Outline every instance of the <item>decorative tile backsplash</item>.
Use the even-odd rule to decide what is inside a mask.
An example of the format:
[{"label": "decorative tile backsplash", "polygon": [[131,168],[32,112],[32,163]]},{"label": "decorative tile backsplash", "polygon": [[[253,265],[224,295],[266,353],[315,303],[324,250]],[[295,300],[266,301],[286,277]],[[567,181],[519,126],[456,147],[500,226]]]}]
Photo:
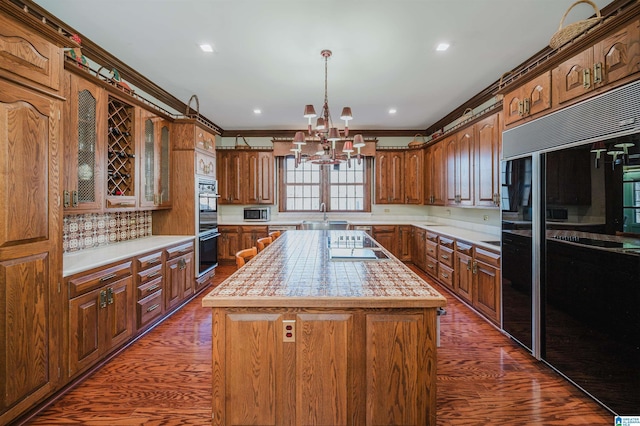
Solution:
[{"label": "decorative tile backsplash", "polygon": [[152,215],[150,211],[139,211],[137,212],[127,212],[96,214],[66,215],[63,220],[63,253],[72,252],[152,235]]}]

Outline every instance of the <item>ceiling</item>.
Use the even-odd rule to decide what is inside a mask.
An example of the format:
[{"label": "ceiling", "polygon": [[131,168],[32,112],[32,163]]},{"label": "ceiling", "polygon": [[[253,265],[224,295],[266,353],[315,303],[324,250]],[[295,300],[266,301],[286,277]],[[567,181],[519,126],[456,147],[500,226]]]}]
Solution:
[{"label": "ceiling", "polygon": [[[503,73],[517,66],[545,47],[573,0],[351,0],[325,1],[293,0],[70,0],[35,0],[39,4],[68,25],[186,104],[193,93],[198,96],[201,114],[225,130],[254,130],[305,129],[307,121],[302,117],[304,105],[313,103],[317,111],[321,110],[324,93],[324,60],[319,53],[325,48],[334,51],[328,62],[328,98],[333,121],[338,123],[342,106],[352,107],[354,119],[350,124],[350,129],[426,129],[499,79]],[[570,10],[565,22],[570,23],[594,14],[589,4],[580,4]],[[214,53],[204,53],[198,46],[202,43],[212,44]],[[440,42],[449,42],[450,48],[444,52],[435,51]],[[592,0],[602,9],[610,0]],[[398,111],[389,115],[390,107]]]}]

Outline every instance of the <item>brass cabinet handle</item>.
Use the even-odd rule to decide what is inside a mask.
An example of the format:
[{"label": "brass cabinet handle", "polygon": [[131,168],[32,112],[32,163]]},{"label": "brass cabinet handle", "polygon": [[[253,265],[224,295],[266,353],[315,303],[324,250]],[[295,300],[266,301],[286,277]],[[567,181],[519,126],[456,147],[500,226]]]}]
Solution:
[{"label": "brass cabinet handle", "polygon": [[99,305],[101,309],[105,308],[107,304],[107,299],[106,292],[105,290],[101,290],[99,294]]},{"label": "brass cabinet handle", "polygon": [[528,115],[530,112],[530,103],[531,103],[529,98],[525,98],[523,101],[523,115]]},{"label": "brass cabinet handle", "polygon": [[68,190],[64,190],[63,193],[63,207],[67,208],[70,207],[70,194]]},{"label": "brass cabinet handle", "polygon": [[448,279],[449,277],[449,275],[444,273],[441,274],[443,278]]},{"label": "brass cabinet handle", "polygon": [[107,303],[109,304],[113,304],[114,300],[113,295],[113,290],[111,287],[107,289]]},{"label": "brass cabinet handle", "polygon": [[180,259],[179,263],[178,261],[179,269],[182,270],[186,268],[186,261],[184,259]]},{"label": "brass cabinet handle", "polygon": [[525,102],[521,101],[519,102],[518,103],[518,115],[520,116],[524,116],[524,103]]},{"label": "brass cabinet handle", "polygon": [[442,257],[440,258],[447,260],[449,259],[449,256],[444,254],[440,256]]},{"label": "brass cabinet handle", "polygon": [[155,264],[160,262],[160,258],[159,257],[148,261],[148,264],[151,265]]},{"label": "brass cabinet handle", "polygon": [[159,274],[159,272],[157,271],[155,272],[154,272],[146,276],[147,279],[148,277],[148,279],[153,277]]},{"label": "brass cabinet handle", "polygon": [[77,207],[79,203],[79,200],[78,191],[74,190],[73,192],[72,190],[72,199],[71,201],[72,207]]},{"label": "brass cabinet handle", "polygon": [[157,289],[158,287],[159,289],[159,285],[156,284],[152,286],[148,288],[147,288],[146,292],[149,293]]},{"label": "brass cabinet handle", "polygon": [[151,312],[155,310],[161,306],[158,304],[156,304],[148,308],[146,312]]},{"label": "brass cabinet handle", "polygon": [[587,89],[591,87],[591,72],[590,68],[585,68],[583,71],[583,88]]},{"label": "brass cabinet handle", "polygon": [[427,265],[429,267],[427,268],[434,269],[434,265],[431,264]]},{"label": "brass cabinet handle", "polygon": [[477,274],[477,261],[473,261],[472,268],[472,272],[473,274]]},{"label": "brass cabinet handle", "polygon": [[467,270],[471,270],[471,259],[469,259],[466,266]]},{"label": "brass cabinet handle", "polygon": [[100,278],[100,281],[103,282],[111,279],[117,276],[117,274],[113,273]]},{"label": "brass cabinet handle", "polygon": [[593,82],[594,84],[598,84],[603,82],[602,68],[602,64],[603,63],[599,62],[595,64],[594,65],[594,73]]}]

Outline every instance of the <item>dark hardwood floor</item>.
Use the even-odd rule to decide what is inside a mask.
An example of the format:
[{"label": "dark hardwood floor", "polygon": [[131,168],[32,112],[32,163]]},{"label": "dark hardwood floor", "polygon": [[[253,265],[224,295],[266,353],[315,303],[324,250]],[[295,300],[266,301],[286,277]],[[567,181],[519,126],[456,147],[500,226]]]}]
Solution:
[{"label": "dark hardwood floor", "polygon": [[[445,290],[433,284],[448,299],[447,314],[441,317],[441,346],[438,351],[438,425],[613,425],[613,415],[543,364],[535,360],[516,344]],[[201,307],[200,296],[132,345],[122,353],[38,415],[23,424],[35,425],[209,425],[211,412],[211,311]],[[236,267],[219,267],[215,282],[223,281]],[[425,275],[412,268],[427,280]]]}]

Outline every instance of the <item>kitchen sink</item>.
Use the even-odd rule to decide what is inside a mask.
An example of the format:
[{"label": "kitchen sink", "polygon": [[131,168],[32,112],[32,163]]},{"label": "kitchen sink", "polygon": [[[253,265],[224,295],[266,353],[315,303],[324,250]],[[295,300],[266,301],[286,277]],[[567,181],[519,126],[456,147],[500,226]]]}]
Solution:
[{"label": "kitchen sink", "polygon": [[327,221],[303,221],[301,227],[302,230],[347,230],[349,225],[347,221],[333,220]]}]

